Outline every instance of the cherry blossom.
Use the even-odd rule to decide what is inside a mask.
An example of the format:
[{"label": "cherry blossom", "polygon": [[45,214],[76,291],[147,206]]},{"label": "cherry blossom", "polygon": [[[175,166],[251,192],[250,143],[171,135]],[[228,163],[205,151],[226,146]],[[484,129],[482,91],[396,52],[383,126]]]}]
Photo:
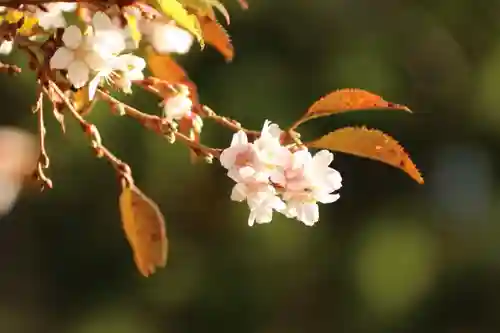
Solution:
[{"label": "cherry blossom", "polygon": [[4,40],[4,41],[0,43],[0,54],[5,55],[7,55],[11,53],[13,48],[14,42],[12,41]]},{"label": "cherry blossom", "polygon": [[132,81],[137,80],[142,80],[144,77],[143,71],[147,65],[143,58],[130,54],[124,54],[110,59],[108,66],[97,73],[89,83],[89,99],[93,99],[98,86],[104,81],[109,84],[115,83],[113,84],[124,92],[129,94],[133,91],[131,89]]},{"label": "cherry blossom", "polygon": [[339,194],[331,194],[342,187],[342,180],[339,172],[328,166],[333,160],[333,154],[325,150],[320,151],[313,157],[309,151],[305,150],[301,150],[294,153],[288,163],[288,165],[281,174],[275,173],[271,180],[283,187],[282,197],[287,204],[287,208],[282,212],[288,217],[294,217],[308,226],[314,225],[319,219],[319,208],[316,202],[325,203],[332,203],[339,199]]},{"label": "cherry blossom", "polygon": [[62,39],[64,46],[58,48],[50,60],[50,65],[52,69],[67,70],[67,74],[68,80],[72,83],[75,88],[81,88],[87,83],[92,72],[109,72],[113,65],[114,61],[114,56],[124,50],[125,46],[125,42],[123,36],[119,31],[115,29],[110,20],[103,12],[97,12],[93,18],[93,30],[90,26],[84,36],[78,27],[73,25],[66,28],[63,34]]},{"label": "cherry blossom", "polygon": [[147,21],[143,20],[139,22],[141,31],[149,42],[158,53],[175,53],[184,54],[189,51],[194,41],[194,37],[187,31],[173,24],[154,21]]},{"label": "cherry blossom", "polygon": [[45,30],[47,30],[66,27],[66,21],[63,14],[65,12],[70,12],[75,11],[77,7],[77,3],[56,2],[54,3],[49,3],[44,5],[46,10],[42,10],[41,8],[36,8],[35,15],[34,15],[38,20],[38,25]]},{"label": "cherry blossom", "polygon": [[162,103],[163,107],[163,113],[166,120],[170,121],[175,120],[179,120],[191,114],[193,103],[189,96],[189,91],[188,87],[184,85],[180,85],[179,90],[177,94],[167,99]]},{"label": "cherry blossom", "polygon": [[231,194],[231,200],[241,202],[246,200],[250,210],[248,221],[249,226],[253,226],[256,221],[259,224],[271,222],[274,209],[275,211],[286,209],[286,205],[276,194],[275,188],[266,182],[253,181],[247,179],[248,181],[235,184]]},{"label": "cherry blossom", "polygon": [[314,225],[319,219],[319,208],[317,202],[324,203],[330,203],[338,200],[339,195],[332,193],[340,189],[342,180],[340,174],[329,166],[333,159],[333,154],[325,150],[319,152],[313,157],[307,149],[292,152],[287,148],[283,146],[280,140],[282,132],[278,126],[266,120],[259,136],[254,142],[250,143],[245,132],[241,130],[234,134],[230,146],[221,153],[220,158],[221,165],[228,170],[227,175],[236,182],[231,195],[233,201],[246,201],[250,209],[249,226],[255,223],[266,223],[271,221],[273,211],[277,211],[291,218],[295,218],[309,226]]}]

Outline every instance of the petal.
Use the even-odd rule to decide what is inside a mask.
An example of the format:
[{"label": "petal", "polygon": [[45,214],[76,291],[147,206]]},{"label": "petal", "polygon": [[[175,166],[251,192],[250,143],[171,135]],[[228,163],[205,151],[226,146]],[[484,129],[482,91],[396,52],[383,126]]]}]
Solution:
[{"label": "petal", "polygon": [[247,166],[239,168],[238,173],[241,178],[244,179],[251,177],[255,174],[255,170],[253,167],[249,166]]},{"label": "petal", "polygon": [[271,208],[267,207],[260,207],[252,211],[255,213],[255,218],[256,222],[260,224],[269,223],[272,221],[273,211]]},{"label": "petal", "polygon": [[276,196],[273,197],[273,198],[269,200],[269,204],[273,209],[277,211],[281,211],[286,209],[286,205],[285,202],[278,197]]},{"label": "petal", "polygon": [[319,202],[324,203],[322,204],[332,203],[336,201],[340,198],[340,196],[339,194],[335,194],[321,193],[322,194],[317,194],[315,195],[315,199]]},{"label": "petal", "polygon": [[251,210],[249,216],[248,220],[248,224],[250,227],[254,225],[256,219],[256,215],[255,211]]},{"label": "petal", "polygon": [[119,55],[120,61],[122,61],[130,69],[139,70],[143,70],[146,66],[146,61],[141,57],[128,53],[129,54],[124,54],[120,56]]},{"label": "petal", "polygon": [[77,3],[61,2],[59,4],[58,2],[59,8],[58,6],[59,10],[66,12],[71,12],[76,10],[78,5]]},{"label": "petal", "polygon": [[88,86],[89,100],[93,100],[96,91],[100,83],[102,76],[98,74],[90,81]]},{"label": "petal", "polygon": [[89,40],[91,47],[95,50],[104,54],[117,54],[121,52],[125,49],[126,44],[124,36],[120,31],[116,30],[96,30],[93,36]]},{"label": "petal", "polygon": [[237,155],[234,149],[228,148],[224,150],[223,150],[219,158],[219,160],[221,164],[224,168],[229,169],[234,165],[236,158]]},{"label": "petal", "polygon": [[78,60],[76,60],[71,63],[68,67],[68,78],[69,80],[73,85],[76,89],[83,87],[87,82],[89,78],[89,73],[90,71],[88,67],[85,62]]},{"label": "petal", "polygon": [[66,21],[63,15],[59,12],[53,13],[55,12],[45,12],[41,10],[39,10],[36,15],[38,19],[38,23],[44,30],[48,30],[54,28],[61,28],[66,26]]},{"label": "petal", "polygon": [[231,195],[231,200],[240,202],[246,199],[247,197],[247,188],[245,184],[241,183],[238,183],[233,187]]},{"label": "petal", "polygon": [[305,225],[310,226],[314,225],[319,219],[319,208],[317,204],[315,203],[303,203],[297,210],[297,219],[305,224]]},{"label": "petal", "polygon": [[293,154],[292,169],[297,169],[302,168],[308,164],[312,159],[312,155],[311,154],[307,149],[303,149],[295,152]]},{"label": "petal", "polygon": [[110,18],[103,12],[100,11],[95,13],[92,19],[92,24],[95,30],[104,30],[115,29],[114,25],[112,23]]},{"label": "petal", "polygon": [[183,54],[188,52],[191,47],[193,43],[194,38],[189,32],[174,25],[170,24],[155,24],[152,29],[150,37],[151,43],[156,50],[160,53],[178,53]]},{"label": "petal", "polygon": [[95,71],[103,71],[107,70],[109,66],[108,65],[109,60],[104,58],[104,57],[97,52],[93,51],[90,51],[85,54],[84,60],[86,64],[87,64],[89,68]]},{"label": "petal", "polygon": [[73,50],[79,47],[82,41],[82,35],[81,31],[77,26],[73,25],[67,27],[64,32],[62,37],[62,41],[63,41],[66,47]]},{"label": "petal", "polygon": [[143,70],[133,70],[129,72],[128,72],[126,76],[127,76],[128,80],[132,81],[136,81],[143,80],[144,78],[144,73],[141,71]]},{"label": "petal", "polygon": [[244,131],[240,130],[233,135],[231,143],[231,146],[241,145],[245,145],[248,144],[248,139],[246,134]]},{"label": "petal", "polygon": [[332,153],[327,150],[322,150],[315,154],[315,155],[312,159],[315,167],[324,167],[322,168],[329,166],[333,160],[334,157]]},{"label": "petal", "polygon": [[65,47],[61,47],[56,50],[56,51],[50,60],[50,67],[53,69],[66,69],[69,65],[74,59],[74,52],[69,49]]},{"label": "petal", "polygon": [[10,41],[4,40],[0,45],[0,54],[6,55],[11,53],[13,48],[14,41]]}]

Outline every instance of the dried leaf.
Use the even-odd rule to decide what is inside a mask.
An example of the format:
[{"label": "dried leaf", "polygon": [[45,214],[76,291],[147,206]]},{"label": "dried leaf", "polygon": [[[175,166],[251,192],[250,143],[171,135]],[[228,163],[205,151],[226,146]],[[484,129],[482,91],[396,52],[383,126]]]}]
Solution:
[{"label": "dried leaf", "polygon": [[137,187],[124,185],[119,199],[119,203],[123,226],[126,236],[134,254],[134,259],[139,272],[146,277],[154,273],[157,267],[165,267],[167,259],[167,248],[168,244],[164,218],[157,205],[140,191]]},{"label": "dried leaf", "polygon": [[402,170],[419,183],[423,184],[424,180],[416,167],[401,145],[394,139],[381,131],[365,128],[345,127],[332,132],[312,142],[305,144],[309,147],[327,149],[380,161],[386,163]]},{"label": "dried leaf", "polygon": [[214,47],[225,57],[226,61],[231,61],[234,56],[234,48],[232,44],[231,40],[226,30],[216,21],[210,18],[205,16],[199,18],[200,23],[204,39],[206,43]]},{"label": "dried leaf", "polygon": [[152,47],[148,47],[146,50],[147,58],[147,62],[150,70],[155,77],[173,84],[177,83],[181,83],[187,80],[187,75],[183,68],[176,63],[170,56],[156,53]]},{"label": "dried leaf", "polygon": [[412,112],[409,108],[403,105],[396,104],[386,101],[381,97],[365,90],[353,88],[347,88],[335,91],[323,97],[317,101],[310,107],[305,115],[296,123],[295,127],[302,123],[315,118],[327,116],[344,112],[355,111],[366,109],[392,110]]}]

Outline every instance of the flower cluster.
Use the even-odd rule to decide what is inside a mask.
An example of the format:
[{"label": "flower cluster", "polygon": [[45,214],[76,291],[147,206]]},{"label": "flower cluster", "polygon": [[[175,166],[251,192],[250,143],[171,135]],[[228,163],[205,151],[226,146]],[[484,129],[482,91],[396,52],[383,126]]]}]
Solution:
[{"label": "flower cluster", "polygon": [[241,202],[246,200],[250,210],[248,222],[251,227],[255,223],[269,223],[272,219],[273,211],[279,212],[290,218],[295,218],[309,226],[314,225],[319,219],[319,212],[318,203],[331,203],[339,199],[339,194],[334,194],[342,185],[342,179],[339,172],[329,167],[334,155],[326,150],[319,151],[314,157],[306,148],[293,151],[281,144],[282,132],[278,126],[266,120],[259,138],[250,143],[246,134],[243,130],[235,133],[230,146],[221,153],[220,160],[222,166],[228,170],[227,175],[236,182],[233,188],[231,196],[232,200]]},{"label": "flower cluster", "polygon": [[[133,39],[128,26],[121,27],[119,23],[115,23],[104,12],[96,12],[92,18],[91,23],[83,33],[75,24],[66,28],[62,36],[63,46],[59,47],[50,60],[51,69],[65,70],[69,81],[77,90],[88,84],[89,90],[89,99],[93,99],[97,88],[103,81],[116,87],[126,93],[131,93],[132,81],[144,79],[143,71],[146,66],[145,59],[131,53],[139,45],[129,42]],[[149,21],[138,19],[139,33],[143,33],[151,43],[152,46],[160,52],[168,52],[187,53],[193,42],[193,37],[187,32],[172,24]],[[54,19],[49,27],[55,27],[64,23]]]}]

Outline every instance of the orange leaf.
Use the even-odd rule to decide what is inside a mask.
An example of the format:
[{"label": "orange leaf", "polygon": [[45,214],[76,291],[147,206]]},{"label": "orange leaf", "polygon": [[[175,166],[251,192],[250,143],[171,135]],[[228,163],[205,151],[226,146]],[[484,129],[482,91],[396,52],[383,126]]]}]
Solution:
[{"label": "orange leaf", "polygon": [[124,185],[119,199],[119,203],[123,226],[128,241],[134,253],[134,260],[138,269],[142,275],[146,277],[154,273],[157,267],[165,267],[167,259],[167,248],[168,244],[164,218],[157,205],[137,188],[133,185]]},{"label": "orange leaf", "polygon": [[381,131],[364,128],[345,127],[332,132],[306,145],[313,148],[322,148],[367,158],[380,161],[393,166],[402,170],[419,183],[423,184],[424,180],[416,167],[401,145],[394,139]]},{"label": "orange leaf", "polygon": [[344,112],[355,111],[366,109],[393,110],[412,112],[409,108],[403,105],[396,104],[386,101],[381,97],[365,90],[353,88],[347,88],[335,91],[323,97],[317,101],[310,107],[305,115],[295,124],[294,128],[306,121],[316,118]]},{"label": "orange leaf", "polygon": [[232,60],[234,56],[234,48],[232,44],[231,40],[226,30],[216,21],[206,16],[202,17],[199,17],[202,32],[204,40],[206,43],[211,45],[217,49],[225,58],[228,62]]},{"label": "orange leaf", "polygon": [[178,83],[182,83],[187,79],[187,75],[183,68],[174,61],[170,56],[156,53],[152,47],[146,48],[147,58],[147,62],[149,67],[151,71],[154,76],[160,79],[168,82],[172,84]]},{"label": "orange leaf", "polygon": [[152,47],[146,49],[148,65],[154,77],[167,82],[170,84],[185,84],[189,89],[192,101],[195,106],[199,104],[198,94],[196,85],[190,80],[187,74],[182,67],[175,62],[170,56],[156,53]]}]

